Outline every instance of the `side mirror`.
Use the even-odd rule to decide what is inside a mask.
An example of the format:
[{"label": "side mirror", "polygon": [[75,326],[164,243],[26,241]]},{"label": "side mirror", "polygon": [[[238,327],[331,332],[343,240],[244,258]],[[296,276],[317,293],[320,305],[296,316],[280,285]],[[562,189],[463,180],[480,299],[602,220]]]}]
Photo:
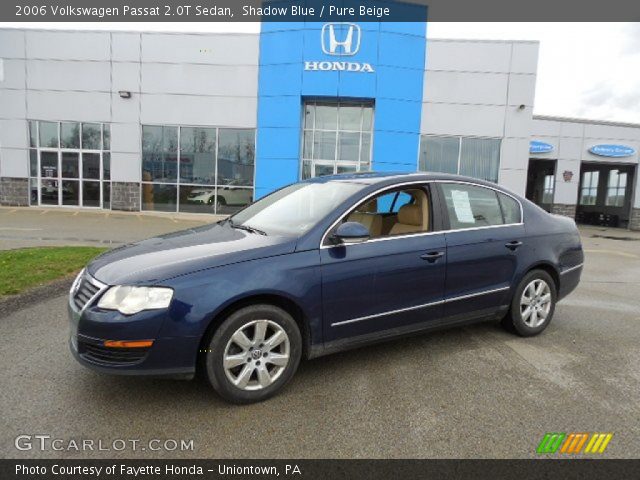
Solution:
[{"label": "side mirror", "polygon": [[358,222],[345,222],[338,227],[333,237],[341,243],[346,245],[360,243],[367,241],[370,237],[370,232],[364,225]]}]

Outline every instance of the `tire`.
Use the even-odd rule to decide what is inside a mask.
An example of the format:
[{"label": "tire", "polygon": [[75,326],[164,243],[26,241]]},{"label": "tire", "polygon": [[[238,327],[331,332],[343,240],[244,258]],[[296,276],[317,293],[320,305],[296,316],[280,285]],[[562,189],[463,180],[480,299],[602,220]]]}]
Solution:
[{"label": "tire", "polygon": [[[502,321],[502,325],[509,331],[523,337],[535,336],[541,333],[551,322],[555,309],[557,294],[555,282],[549,274],[542,270],[533,270],[524,276],[515,291],[508,313]],[[539,295],[535,290],[541,289]]]},{"label": "tire", "polygon": [[300,362],[302,350],[302,341],[299,329],[294,319],[287,312],[273,305],[262,304],[245,307],[227,317],[213,335],[205,351],[205,370],[208,381],[220,396],[231,403],[246,404],[266,400],[279,392],[293,376]]}]

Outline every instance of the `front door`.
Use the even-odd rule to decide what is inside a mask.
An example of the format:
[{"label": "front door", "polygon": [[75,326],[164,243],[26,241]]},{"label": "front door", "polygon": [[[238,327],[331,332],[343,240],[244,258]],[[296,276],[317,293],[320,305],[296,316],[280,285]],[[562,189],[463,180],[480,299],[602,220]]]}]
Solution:
[{"label": "front door", "polygon": [[39,154],[40,176],[40,205],[100,207],[102,203],[101,194],[101,183],[102,157],[100,153],[59,150],[55,151],[41,150]]},{"label": "front door", "polygon": [[526,243],[524,226],[522,222],[520,204],[515,198],[487,187],[463,183],[440,183],[441,191],[449,225],[449,230],[446,234],[447,254],[447,276],[446,280],[444,314],[448,320],[464,320],[469,317],[476,317],[493,314],[509,303],[510,291],[518,266],[518,259],[532,247]]},{"label": "front door", "polygon": [[369,228],[372,236],[368,242],[348,245],[324,245],[320,252],[321,257],[323,289],[323,310],[325,342],[329,342],[361,335],[373,335],[395,329],[409,328],[413,325],[441,319],[445,277],[446,253],[444,233],[435,232],[429,191],[424,186],[416,185],[386,193],[367,201],[344,217],[343,221],[359,221]]}]

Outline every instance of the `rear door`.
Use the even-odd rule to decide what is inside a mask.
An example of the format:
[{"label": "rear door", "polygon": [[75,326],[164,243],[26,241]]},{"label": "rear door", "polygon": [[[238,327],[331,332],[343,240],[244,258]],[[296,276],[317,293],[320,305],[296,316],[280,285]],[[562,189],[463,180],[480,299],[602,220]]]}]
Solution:
[{"label": "rear door", "polygon": [[509,303],[511,287],[518,269],[519,260],[530,246],[526,243],[520,203],[515,198],[488,187],[463,182],[438,182],[445,219],[449,223],[446,235],[447,255],[447,273],[445,285],[444,315],[449,319],[462,319],[494,314]]}]

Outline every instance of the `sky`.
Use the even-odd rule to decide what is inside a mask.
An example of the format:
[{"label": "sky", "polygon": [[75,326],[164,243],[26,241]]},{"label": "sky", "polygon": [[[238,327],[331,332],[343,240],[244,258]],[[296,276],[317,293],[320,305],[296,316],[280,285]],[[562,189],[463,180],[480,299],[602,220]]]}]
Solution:
[{"label": "sky", "polygon": [[[622,122],[640,123],[640,23],[506,23],[481,23],[429,22],[427,29],[428,38],[539,40],[540,45],[534,114],[571,117]],[[26,23],[16,24],[0,23],[0,27],[43,28],[107,30],[229,32],[259,32],[259,23],[220,22],[216,23],[176,23]]]}]

